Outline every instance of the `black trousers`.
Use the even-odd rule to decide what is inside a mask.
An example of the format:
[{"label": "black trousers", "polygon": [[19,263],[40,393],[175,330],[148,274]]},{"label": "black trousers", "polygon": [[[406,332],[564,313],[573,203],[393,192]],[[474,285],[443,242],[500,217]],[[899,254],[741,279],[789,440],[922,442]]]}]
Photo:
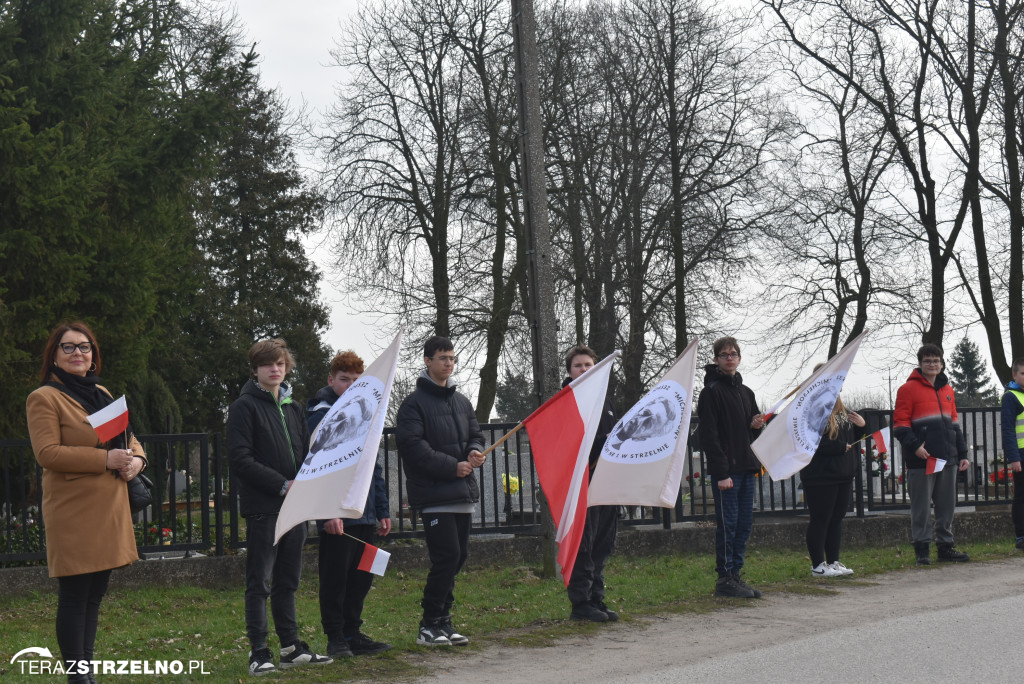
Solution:
[{"label": "black trousers", "polygon": [[424,622],[449,616],[454,600],[453,591],[457,574],[465,562],[468,555],[468,541],[471,522],[471,513],[425,513],[422,517],[427,548],[431,565],[426,582],[421,603]]},{"label": "black trousers", "polygon": [[568,597],[574,607],[582,604],[603,602],[605,594],[604,569],[606,563],[613,551],[617,532],[618,514],[618,506],[595,506],[588,509],[583,533],[574,566],[567,588]]},{"label": "black trousers", "polygon": [[111,569],[92,573],[59,577],[59,592],[56,619],[56,638],[67,670],[71,670],[71,661],[92,660],[94,656],[94,647],[98,624],[99,607],[108,587]]},{"label": "black trousers", "polygon": [[1024,537],[1024,472],[1013,472],[1014,486],[1014,495],[1011,506],[1011,516],[1014,527],[1016,537]]},{"label": "black trousers", "polygon": [[302,564],[302,551],[306,536],[306,523],[298,525],[281,537],[276,547],[273,543],[277,514],[247,516],[246,588],[244,601],[247,635],[253,650],[265,646],[268,632],[267,613],[267,600],[269,596],[275,630],[283,647],[298,640],[298,627],[296,618],[295,595],[300,580]]},{"label": "black trousers", "polygon": [[842,484],[826,485],[812,485],[804,484],[804,497],[810,516],[810,520],[806,535],[806,541],[813,568],[825,561],[831,563],[839,560],[842,531],[842,521],[849,507],[852,485],[852,480]]},{"label": "black trousers", "polygon": [[322,626],[329,640],[338,641],[357,634],[363,622],[361,618],[365,599],[371,587],[373,574],[357,569],[365,547],[365,543],[372,543],[377,528],[373,525],[346,525],[344,529],[345,535],[336,535],[321,532],[318,557],[320,586],[319,595]]}]

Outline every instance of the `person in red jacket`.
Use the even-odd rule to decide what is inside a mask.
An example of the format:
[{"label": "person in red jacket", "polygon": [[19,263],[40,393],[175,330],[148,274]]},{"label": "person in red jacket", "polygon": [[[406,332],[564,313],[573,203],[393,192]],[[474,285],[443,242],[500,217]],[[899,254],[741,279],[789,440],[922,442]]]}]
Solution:
[{"label": "person in red jacket", "polygon": [[[911,529],[917,564],[930,565],[930,544],[933,533],[930,504],[934,506],[934,531],[939,561],[963,562],[970,560],[968,555],[955,549],[952,531],[952,523],[956,499],[956,473],[968,468],[966,440],[959,424],[953,391],[944,373],[943,350],[935,344],[926,344],[918,350],[919,366],[898,390],[894,410],[894,437],[901,442],[907,471],[907,480],[911,506]],[[946,462],[943,467],[929,475],[927,466],[930,457]]]}]

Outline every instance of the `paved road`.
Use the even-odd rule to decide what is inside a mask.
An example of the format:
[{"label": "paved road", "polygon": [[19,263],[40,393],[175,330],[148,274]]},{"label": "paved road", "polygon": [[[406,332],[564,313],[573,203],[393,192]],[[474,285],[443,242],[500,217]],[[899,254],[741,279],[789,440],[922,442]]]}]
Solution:
[{"label": "paved road", "polygon": [[566,638],[549,647],[528,649],[491,647],[474,652],[436,656],[434,674],[418,682],[462,682],[508,684],[627,682],[641,684],[688,682],[714,683],[761,682],[955,682],[1016,683],[1024,680],[1024,655],[1021,651],[1021,636],[1024,631],[1024,560],[1023,556],[1004,561],[931,566],[857,580],[822,580],[838,590],[832,595],[768,594],[762,600],[738,602],[709,615],[674,615],[606,626],[597,635]]}]

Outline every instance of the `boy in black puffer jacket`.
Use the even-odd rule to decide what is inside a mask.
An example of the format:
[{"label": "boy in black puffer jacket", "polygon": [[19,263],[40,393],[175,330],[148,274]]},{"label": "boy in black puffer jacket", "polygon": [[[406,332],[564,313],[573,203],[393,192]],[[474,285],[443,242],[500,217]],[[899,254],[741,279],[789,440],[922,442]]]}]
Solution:
[{"label": "boy in black puffer jacket", "polygon": [[469,640],[453,628],[450,612],[454,601],[455,578],[468,556],[468,539],[472,513],[479,498],[479,487],[474,470],[484,464],[484,439],[470,401],[457,391],[451,376],[457,360],[452,342],[444,337],[431,337],[424,345],[425,370],[417,380],[416,388],[402,403],[396,418],[398,454],[404,469],[410,506],[420,511],[431,566],[427,578],[421,603],[423,614],[417,637],[417,644],[433,646],[466,645]]}]

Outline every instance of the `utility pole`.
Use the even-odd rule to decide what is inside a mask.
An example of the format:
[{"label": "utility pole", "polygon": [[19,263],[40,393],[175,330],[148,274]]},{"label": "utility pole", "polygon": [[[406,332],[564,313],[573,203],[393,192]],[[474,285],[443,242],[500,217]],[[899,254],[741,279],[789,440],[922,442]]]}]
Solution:
[{"label": "utility pole", "polygon": [[[539,75],[536,38],[537,34],[533,0],[511,0],[517,86],[517,98],[519,126],[519,149],[523,179],[528,268],[527,273],[529,297],[528,312],[532,344],[535,397],[538,407],[558,390],[559,381],[556,324],[554,312],[554,288],[544,162],[543,128],[541,116]],[[554,524],[546,499],[541,495],[543,576],[555,577],[556,544]]]}]

